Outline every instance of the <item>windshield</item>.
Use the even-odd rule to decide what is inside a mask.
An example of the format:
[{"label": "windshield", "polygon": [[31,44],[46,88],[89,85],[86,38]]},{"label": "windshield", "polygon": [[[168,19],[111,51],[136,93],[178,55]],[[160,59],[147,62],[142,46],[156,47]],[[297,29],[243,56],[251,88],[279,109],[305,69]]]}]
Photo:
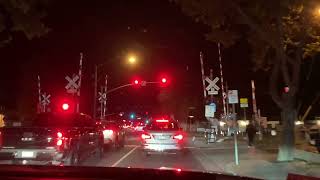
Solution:
[{"label": "windshield", "polygon": [[320,177],[320,0],[151,0],[92,0],[88,1],[70,0],[65,1],[43,0],[0,0],[0,164],[108,167],[154,169],[167,169],[177,171],[213,172],[266,179],[286,179],[289,174]]},{"label": "windshield", "polygon": [[161,130],[166,131],[179,130],[178,125],[178,124],[174,122],[170,122],[166,120],[156,120],[152,122],[145,128],[148,130]]}]

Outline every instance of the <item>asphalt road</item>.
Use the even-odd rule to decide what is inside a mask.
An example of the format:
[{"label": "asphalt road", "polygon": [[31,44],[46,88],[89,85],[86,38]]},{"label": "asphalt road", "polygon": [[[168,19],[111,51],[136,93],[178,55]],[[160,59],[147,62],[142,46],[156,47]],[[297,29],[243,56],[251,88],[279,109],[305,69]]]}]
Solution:
[{"label": "asphalt road", "polygon": [[150,156],[146,156],[141,150],[139,144],[139,138],[136,136],[127,137],[127,141],[125,147],[118,150],[112,149],[107,150],[104,155],[102,159],[92,158],[87,159],[80,165],[87,166],[114,167],[147,168],[157,169],[162,168],[168,168],[188,170],[201,171],[205,170],[202,165],[198,158],[196,158],[195,153],[199,153],[196,149],[189,148],[186,154],[151,154]]}]

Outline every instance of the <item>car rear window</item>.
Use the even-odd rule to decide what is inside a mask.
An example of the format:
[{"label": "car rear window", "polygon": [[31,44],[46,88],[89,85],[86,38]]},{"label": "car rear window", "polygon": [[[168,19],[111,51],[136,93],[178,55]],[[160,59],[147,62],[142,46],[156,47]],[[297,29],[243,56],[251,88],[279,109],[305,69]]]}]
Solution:
[{"label": "car rear window", "polygon": [[166,122],[162,122],[152,121],[147,127],[148,130],[178,130],[179,128],[177,123],[172,121]]},{"label": "car rear window", "polygon": [[94,123],[92,119],[81,116],[71,114],[55,115],[49,115],[45,114],[43,115],[39,115],[33,120],[32,125],[34,127],[86,127],[94,125]]}]

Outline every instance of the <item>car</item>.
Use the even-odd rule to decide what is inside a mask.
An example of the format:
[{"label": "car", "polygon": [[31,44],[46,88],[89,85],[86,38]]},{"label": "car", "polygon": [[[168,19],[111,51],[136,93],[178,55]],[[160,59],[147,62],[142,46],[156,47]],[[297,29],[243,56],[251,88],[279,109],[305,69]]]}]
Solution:
[{"label": "car", "polygon": [[185,145],[185,134],[179,126],[177,122],[169,118],[156,118],[152,120],[151,120],[149,124],[144,128],[144,132],[141,135],[142,145],[142,149],[146,154],[148,157],[151,153],[156,152],[172,152],[177,153],[182,152],[183,154],[186,152],[184,147]]},{"label": "car", "polygon": [[111,147],[116,148],[116,149],[124,147],[126,134],[125,130],[123,127],[123,123],[119,122],[120,121],[102,120],[101,123],[103,134],[103,139],[104,149],[107,149]]},{"label": "car", "polygon": [[92,155],[96,155],[100,159],[103,155],[103,137],[102,132],[96,125],[94,120],[90,116],[80,113],[65,114],[55,113],[42,113],[37,115],[32,120],[31,125],[22,125],[19,127],[5,127],[0,129],[0,142],[1,146],[0,153],[0,159],[2,163],[19,164],[60,165],[78,165],[85,159]]},{"label": "car", "polygon": [[142,121],[138,121],[134,123],[134,131],[137,132],[142,132],[144,127],[147,125]]}]

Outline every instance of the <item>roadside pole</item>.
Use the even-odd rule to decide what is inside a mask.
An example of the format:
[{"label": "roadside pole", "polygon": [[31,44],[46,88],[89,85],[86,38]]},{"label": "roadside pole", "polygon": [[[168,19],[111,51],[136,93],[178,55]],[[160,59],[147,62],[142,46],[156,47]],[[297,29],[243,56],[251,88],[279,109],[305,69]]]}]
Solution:
[{"label": "roadside pole", "polygon": [[[213,80],[213,69],[210,69],[210,80]],[[213,94],[211,94],[210,97],[210,103],[213,103]]]},{"label": "roadside pole", "polygon": [[244,120],[248,119],[246,117],[246,108],[244,106],[243,110],[244,116]]},{"label": "roadside pole", "polygon": [[38,113],[42,112],[41,107],[41,86],[40,82],[41,84],[40,80],[40,76],[38,74],[38,105],[37,109]]},{"label": "roadside pole", "polygon": [[[103,117],[105,118],[107,107],[107,98],[103,101],[104,105],[103,112]],[[106,75],[105,78],[105,86],[104,90],[105,88],[105,93],[107,93],[107,89],[108,79],[108,75]]]},{"label": "roadside pole", "polygon": [[94,94],[93,109],[93,118],[96,119],[96,113],[97,97],[97,75],[98,67],[99,66],[95,65],[94,78]]},{"label": "roadside pole", "polygon": [[80,111],[80,92],[81,88],[82,74],[82,67],[83,57],[83,53],[80,53],[80,57],[79,70],[79,80],[78,85],[79,87],[77,93],[77,103],[76,112],[79,113]]}]

